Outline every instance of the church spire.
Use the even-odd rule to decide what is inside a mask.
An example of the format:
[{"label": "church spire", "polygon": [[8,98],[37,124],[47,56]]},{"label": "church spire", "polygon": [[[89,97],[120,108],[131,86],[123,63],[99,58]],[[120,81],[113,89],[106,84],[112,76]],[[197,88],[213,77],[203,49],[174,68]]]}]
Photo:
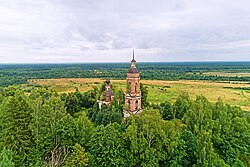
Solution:
[{"label": "church spire", "polygon": [[134,49],[133,51],[133,60],[132,58],[130,68],[128,72],[129,73],[138,73],[138,71],[136,67],[136,60],[134,58]]},{"label": "church spire", "polygon": [[134,59],[134,48],[133,50],[133,61]]},{"label": "church spire", "polygon": [[131,62],[136,62],[134,56],[134,48],[133,51],[133,60],[132,58]]}]

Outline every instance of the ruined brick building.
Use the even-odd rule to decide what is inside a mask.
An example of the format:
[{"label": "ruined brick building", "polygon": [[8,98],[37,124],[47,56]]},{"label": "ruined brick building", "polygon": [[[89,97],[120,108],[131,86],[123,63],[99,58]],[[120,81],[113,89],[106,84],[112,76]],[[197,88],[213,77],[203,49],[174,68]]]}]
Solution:
[{"label": "ruined brick building", "polygon": [[99,109],[101,110],[101,105],[104,104],[108,107],[111,105],[111,101],[113,100],[114,96],[114,94],[112,90],[111,91],[110,80],[106,80],[105,90],[102,94],[102,95],[104,99],[102,100],[97,100],[97,101],[99,105]]},{"label": "ruined brick building", "polygon": [[[127,88],[125,94],[125,103],[124,112],[123,110],[124,117],[127,117],[131,115],[132,114],[136,114],[142,111],[141,104],[141,99],[140,80],[140,75],[137,69],[136,65],[136,61],[134,58],[134,50],[133,52],[133,58],[131,62],[130,67],[127,74],[126,79]],[[114,94],[110,86],[110,82],[108,79],[106,82],[106,87],[105,85],[106,90],[103,92],[103,96],[106,97],[102,100],[98,100],[99,105],[99,109],[101,109],[101,105],[104,104],[108,106],[109,107],[113,98],[114,98]]]},{"label": "ruined brick building", "polygon": [[130,67],[128,71],[126,79],[127,85],[127,89],[125,93],[125,104],[127,107],[127,109],[124,109],[124,113],[123,111],[124,117],[128,117],[131,114],[136,114],[140,112],[142,108],[141,107],[141,99],[140,80],[140,75],[137,69],[136,65],[136,61],[134,58],[134,50],[133,53],[133,59],[132,59]]}]

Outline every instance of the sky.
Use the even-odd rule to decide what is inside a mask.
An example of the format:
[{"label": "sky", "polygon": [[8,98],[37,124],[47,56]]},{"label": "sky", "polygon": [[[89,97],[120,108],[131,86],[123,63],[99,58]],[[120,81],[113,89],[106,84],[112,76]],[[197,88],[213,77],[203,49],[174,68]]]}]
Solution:
[{"label": "sky", "polygon": [[213,61],[250,61],[250,0],[203,0],[0,0],[0,63],[70,63],[74,62],[78,63],[93,62],[127,62],[131,60],[133,49],[135,50],[135,57],[138,62],[168,62]]}]

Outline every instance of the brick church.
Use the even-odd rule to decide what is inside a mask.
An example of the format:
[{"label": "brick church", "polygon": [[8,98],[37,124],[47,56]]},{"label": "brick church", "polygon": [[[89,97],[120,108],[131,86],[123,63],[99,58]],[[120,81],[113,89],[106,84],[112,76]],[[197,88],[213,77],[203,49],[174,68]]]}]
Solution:
[{"label": "brick church", "polygon": [[134,50],[133,53],[133,59],[132,59],[130,67],[128,71],[126,79],[127,85],[127,89],[125,93],[125,105],[127,106],[127,110],[125,110],[123,111],[124,117],[128,117],[131,114],[136,114],[140,112],[142,110],[141,105],[141,99],[140,80],[140,75],[138,71],[136,66],[136,62],[134,58]]},{"label": "brick church", "polygon": [[[140,80],[140,75],[138,71],[136,66],[136,62],[134,58],[134,50],[133,53],[133,58],[131,61],[130,67],[127,74],[126,78],[127,88],[125,94],[125,105],[123,113],[124,117],[127,117],[131,115],[132,114],[136,114],[142,111],[141,104],[141,99]],[[110,82],[108,79],[106,82],[105,90],[106,89],[104,93],[103,91],[104,100],[100,100],[96,101],[99,103],[99,109],[101,109],[101,105],[104,104],[107,106],[110,106],[111,102],[114,97],[114,94],[110,86]]]}]

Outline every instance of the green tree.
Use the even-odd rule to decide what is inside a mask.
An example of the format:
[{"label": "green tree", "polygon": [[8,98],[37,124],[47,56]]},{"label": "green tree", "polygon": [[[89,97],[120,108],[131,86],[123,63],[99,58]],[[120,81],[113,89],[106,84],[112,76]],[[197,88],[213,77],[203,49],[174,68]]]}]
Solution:
[{"label": "green tree", "polygon": [[48,89],[41,87],[43,88],[36,89],[31,92],[29,96],[30,99],[36,99],[40,97],[42,97],[43,100],[48,100],[52,95],[57,96],[59,96],[57,92],[53,90],[46,90]]},{"label": "green tree", "polygon": [[226,166],[225,162],[219,156],[216,152],[213,146],[212,137],[212,131],[214,126],[214,122],[212,118],[212,112],[213,108],[212,106],[205,97],[199,96],[198,96],[189,109],[185,114],[183,118],[184,121],[187,125],[188,130],[189,130],[196,136],[197,140],[197,147],[194,154],[196,158],[196,161],[195,166]]},{"label": "green tree", "polygon": [[2,96],[6,97],[10,96],[14,96],[17,91],[18,93],[18,88],[14,86],[11,86],[3,88],[3,91],[1,92]]},{"label": "green tree", "polygon": [[94,125],[85,114],[86,113],[84,113],[79,116],[79,117],[74,120],[75,124],[75,134],[74,141],[85,147],[87,147],[87,143],[90,141],[91,137],[94,132],[95,128]]},{"label": "green tree", "polygon": [[[202,130],[206,130],[207,131],[212,129],[213,127],[212,110],[212,106],[205,97],[201,96],[198,96],[194,102],[188,105],[183,105],[186,106],[190,106],[187,108],[189,108],[186,112],[183,118],[183,119],[187,126],[189,130],[193,132],[195,136],[196,135],[199,134]],[[181,107],[181,111],[183,108],[184,107]]]},{"label": "green tree", "polygon": [[94,118],[96,119],[92,119],[93,123],[94,121],[96,125],[100,125],[103,124],[105,126],[111,123],[118,122],[116,123],[121,123],[122,121],[122,114],[117,112],[110,111],[109,109],[105,109],[105,110],[100,111],[96,113]]},{"label": "green tree", "polygon": [[140,86],[141,94],[141,102],[142,108],[146,108],[149,104],[147,100],[148,92],[146,85],[145,87],[141,82]]},{"label": "green tree", "polygon": [[32,146],[32,134],[29,128],[29,126],[31,122],[32,116],[31,118],[31,113],[33,113],[33,110],[30,104],[25,96],[20,91],[13,96],[8,97],[7,100],[5,100],[0,108],[1,117],[0,119],[0,123],[2,128],[1,136],[2,136],[0,140],[1,141],[1,145],[13,151],[15,164],[18,166],[25,166],[29,151]]},{"label": "green tree", "polygon": [[232,107],[223,103],[220,99],[216,104],[213,113],[213,117],[215,124],[213,134],[213,140],[214,146],[225,162],[231,166],[240,166],[239,164],[245,164],[246,167],[250,165],[249,161],[250,153],[250,131],[249,133],[250,124],[246,117],[248,113],[243,111],[237,107]]},{"label": "green tree", "polygon": [[13,156],[13,154],[11,150],[7,149],[4,147],[1,152],[0,155],[0,167],[14,167]]},{"label": "green tree", "polygon": [[106,81],[104,81],[101,85],[99,92],[100,92],[100,93],[105,91],[106,89]]},{"label": "green tree", "polygon": [[78,100],[75,94],[74,93],[70,93],[66,96],[65,100],[65,104],[66,110],[71,116],[74,116],[75,113],[79,111],[79,107]]},{"label": "green tree", "polygon": [[161,116],[158,110],[148,109],[144,109],[144,111],[138,115],[130,118],[131,122],[127,128],[124,134],[124,138],[126,145],[128,151],[127,156],[129,166],[159,166],[159,162],[161,161],[163,165],[167,163],[167,157],[169,157],[174,150],[177,145],[177,140],[176,131],[174,123],[168,121],[162,120]]},{"label": "green tree", "polygon": [[193,166],[195,163],[196,165],[196,159],[197,159],[196,155],[197,147],[197,138],[192,132],[185,129],[186,130],[182,131],[180,138],[181,141],[182,139],[185,143],[185,151],[186,155],[183,157],[182,161],[182,165],[186,167]]},{"label": "green tree", "polygon": [[69,148],[74,144],[75,130],[75,124],[73,119],[65,110],[63,101],[59,97],[51,96],[48,101],[36,100],[37,104],[33,106],[35,110],[32,116],[33,116],[32,123],[30,127],[34,136],[35,149],[36,149],[42,159],[44,159],[44,163],[53,166],[58,163],[59,165],[64,163],[65,158],[69,152]]},{"label": "green tree", "polygon": [[92,108],[94,104],[95,104],[97,99],[99,98],[95,96],[99,96],[98,94],[99,92],[97,88],[94,88],[94,90],[90,90],[82,94],[84,95],[81,97],[82,98],[77,100],[81,101],[81,105],[83,105],[80,107],[88,108]]},{"label": "green tree", "polygon": [[86,107],[84,107],[85,105],[85,101],[82,99],[84,98],[83,94],[79,91],[75,91],[74,94],[76,96],[78,105],[78,110],[81,110]]},{"label": "green tree", "polygon": [[124,154],[123,145],[122,135],[121,131],[121,127],[118,123],[114,123],[108,125],[104,127],[103,125],[97,127],[96,131],[95,132],[91,137],[91,139],[88,145],[89,145],[89,153],[91,154],[89,158],[90,158],[90,166],[118,166],[116,167],[122,166],[126,166],[126,158]]},{"label": "green tree", "polygon": [[4,98],[0,93],[0,105],[1,105]]},{"label": "green tree", "polygon": [[123,110],[124,102],[124,92],[121,90],[117,90],[119,91],[115,92],[115,95],[111,103],[111,109],[113,112],[117,112],[122,114]]},{"label": "green tree", "polygon": [[180,95],[177,99],[173,105],[173,115],[172,113],[173,117],[172,115],[173,118],[177,118],[181,120],[186,112],[188,111],[191,105],[191,101],[188,95],[189,94],[183,93],[185,94]]},{"label": "green tree", "polygon": [[37,146],[33,146],[30,150],[28,156],[27,164],[29,164],[26,166],[33,167],[41,167],[43,163],[42,158],[42,156],[38,149],[38,148],[35,147]]},{"label": "green tree", "polygon": [[164,120],[170,120],[174,118],[173,108],[171,103],[168,101],[164,102],[166,103],[161,103],[160,105],[160,109],[162,117]]},{"label": "green tree", "polygon": [[73,150],[72,152],[69,156],[66,161],[66,163],[65,167],[83,167],[88,166],[88,157],[86,151],[85,153],[85,149],[79,144],[77,143],[73,146]]}]

